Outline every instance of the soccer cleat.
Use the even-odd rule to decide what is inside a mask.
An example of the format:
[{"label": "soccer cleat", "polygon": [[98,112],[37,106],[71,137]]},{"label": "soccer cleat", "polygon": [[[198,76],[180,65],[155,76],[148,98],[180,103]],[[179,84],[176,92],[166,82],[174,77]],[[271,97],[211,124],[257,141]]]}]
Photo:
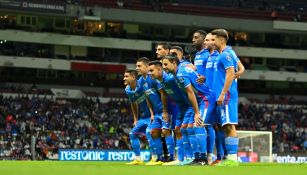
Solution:
[{"label": "soccer cleat", "polygon": [[199,165],[203,166],[207,166],[208,164],[208,162],[203,160],[201,160],[200,162],[199,160]]},{"label": "soccer cleat", "polygon": [[169,166],[180,165],[180,161],[178,160],[174,160],[176,161],[166,162],[161,165],[165,166]]},{"label": "soccer cleat", "polygon": [[175,161],[174,158],[170,157],[167,158],[167,159],[162,162],[168,163],[166,162],[171,162]]},{"label": "soccer cleat", "polygon": [[180,162],[180,165],[188,165],[194,160],[192,158],[188,158],[184,160],[185,161]]},{"label": "soccer cleat", "polygon": [[239,163],[236,161],[228,159],[225,160],[220,162],[221,163],[216,164],[216,166],[239,166]]},{"label": "soccer cleat", "polygon": [[144,162],[141,160],[135,160],[133,161],[125,164],[128,165],[144,165]]},{"label": "soccer cleat", "polygon": [[161,165],[164,163],[162,161],[158,160],[156,161],[151,161],[145,164],[145,165],[150,166]]},{"label": "soccer cleat", "polygon": [[170,157],[165,155],[164,155],[161,161],[164,162],[169,162]]},{"label": "soccer cleat", "polygon": [[148,162],[146,164],[154,162],[156,162],[156,158],[150,158],[152,159]]},{"label": "soccer cleat", "polygon": [[188,164],[189,165],[200,165],[200,159],[194,159],[193,161]]},{"label": "soccer cleat", "polygon": [[222,161],[220,160],[216,160],[209,165],[214,166],[220,163]]}]

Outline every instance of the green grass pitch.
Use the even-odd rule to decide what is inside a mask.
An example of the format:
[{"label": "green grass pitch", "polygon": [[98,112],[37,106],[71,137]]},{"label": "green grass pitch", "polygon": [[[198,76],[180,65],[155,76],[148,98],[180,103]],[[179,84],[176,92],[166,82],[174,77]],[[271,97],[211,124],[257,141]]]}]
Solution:
[{"label": "green grass pitch", "polygon": [[257,163],[241,164],[237,167],[223,167],[201,166],[131,166],[125,165],[125,162],[86,162],[78,161],[80,162],[60,161],[0,161],[0,175],[307,175],[307,164],[277,164],[273,163],[269,164]]}]

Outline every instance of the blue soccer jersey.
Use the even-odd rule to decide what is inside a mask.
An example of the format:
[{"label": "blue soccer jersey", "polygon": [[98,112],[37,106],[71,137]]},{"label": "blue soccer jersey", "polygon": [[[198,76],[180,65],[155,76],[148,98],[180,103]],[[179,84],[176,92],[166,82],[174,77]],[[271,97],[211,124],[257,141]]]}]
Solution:
[{"label": "blue soccer jersey", "polygon": [[[215,92],[216,96],[216,98],[218,98],[224,86],[225,81],[226,71],[228,68],[233,67],[236,71],[237,67],[237,61],[236,63],[237,58],[235,55],[231,54],[230,50],[227,49],[227,48],[223,50],[223,52],[217,58],[215,63],[214,64],[214,71],[213,88]],[[228,97],[226,98],[238,98],[238,94],[236,81],[234,80],[229,89],[227,93],[228,93]]]},{"label": "blue soccer jersey", "polygon": [[232,59],[233,57],[235,71],[238,71],[238,67],[237,62],[239,61],[239,57],[237,56],[235,52],[232,48],[231,46],[227,46],[224,50],[224,52],[226,52],[231,55]]},{"label": "blue soccer jersey", "polygon": [[185,65],[190,64],[192,63],[188,61],[183,59],[183,60],[180,61],[180,64]]},{"label": "blue soccer jersey", "polygon": [[208,86],[211,90],[213,85],[214,69],[214,63],[219,55],[218,51],[214,50],[214,52],[213,53],[209,55],[206,65],[206,72],[205,74],[206,80],[205,82],[207,86]]},{"label": "blue soccer jersey", "polygon": [[204,83],[202,84],[198,84],[196,81],[198,77],[198,76],[197,72],[190,68],[191,67],[183,66],[179,65],[176,74],[178,80],[181,85],[182,86],[178,86],[185,92],[185,88],[189,86],[189,85],[193,85],[192,86],[196,95],[198,103],[204,101],[202,100],[215,101],[215,95],[213,91],[206,85]]},{"label": "blue soccer jersey", "polygon": [[179,107],[184,107],[184,106],[188,107],[189,106],[188,99],[186,95],[187,94],[182,93],[182,90],[178,87],[177,82],[173,74],[169,74],[165,72],[163,72],[162,79],[164,79],[160,82],[164,90],[173,100]]},{"label": "blue soccer jersey", "polygon": [[196,72],[201,75],[204,76],[205,76],[206,72],[206,66],[207,60],[210,54],[210,52],[206,49],[204,49],[196,53],[194,61],[194,65],[196,66]]},{"label": "blue soccer jersey", "polygon": [[[174,109],[172,108],[177,109],[178,114],[174,118],[172,115],[172,128],[175,126],[181,126],[184,116],[185,118],[186,112],[190,106],[188,99],[185,93],[183,93],[181,89],[178,87],[178,83],[173,74],[163,72],[162,79],[163,79],[161,82],[159,81],[161,83],[164,90],[168,95],[171,99],[168,100],[168,109],[171,111]],[[175,104],[175,105],[171,102],[173,101]],[[180,113],[178,113],[179,112],[180,110]]]},{"label": "blue soccer jersey", "polygon": [[141,88],[139,83],[137,81],[137,86],[133,91],[129,85],[127,87],[126,85],[125,91],[127,95],[130,102],[134,103],[134,102],[138,104],[138,117],[141,118],[150,118],[151,115],[148,107],[147,106],[145,95],[143,92],[142,88]]},{"label": "blue soccer jersey", "polygon": [[140,85],[142,86],[143,90],[143,91],[148,98],[152,105],[154,113],[155,113],[159,114],[163,112],[162,111],[163,105],[162,107],[161,97],[159,91],[162,87],[159,83],[151,78],[150,75],[147,75],[145,79],[142,75],[139,79]]},{"label": "blue soccer jersey", "polygon": [[[238,57],[234,51],[231,46],[227,46],[224,50],[226,52],[231,55],[231,56],[233,59],[235,72],[239,71],[238,70],[238,61],[240,61],[239,57]],[[233,83],[237,90],[237,80],[236,78],[234,82],[233,80]]]},{"label": "blue soccer jersey", "polygon": [[215,95],[213,91],[204,83],[199,85],[196,81],[198,77],[198,75],[196,71],[187,66],[180,66],[179,64],[176,74],[176,76],[181,86],[179,86],[182,90],[183,91],[187,94],[185,88],[191,85],[193,89],[197,100],[200,113],[201,117],[203,120],[205,124],[209,124],[213,122],[213,118],[212,118],[215,112],[215,104],[216,106],[215,99]]}]

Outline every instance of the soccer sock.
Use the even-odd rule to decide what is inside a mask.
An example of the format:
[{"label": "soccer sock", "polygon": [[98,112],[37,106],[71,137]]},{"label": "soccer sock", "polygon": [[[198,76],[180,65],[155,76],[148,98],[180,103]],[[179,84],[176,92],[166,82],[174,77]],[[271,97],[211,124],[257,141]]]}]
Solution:
[{"label": "soccer sock", "polygon": [[177,157],[179,161],[183,161],[184,159],[184,154],[183,139],[181,138],[176,140],[177,153]]},{"label": "soccer sock", "polygon": [[[188,131],[189,138],[191,146],[191,147],[193,151],[194,156],[196,152],[197,153],[199,154],[199,149],[198,147],[195,133],[194,128],[189,128],[187,129]],[[196,160],[198,157],[195,157]]]},{"label": "soccer sock", "polygon": [[174,151],[175,147],[174,138],[173,139],[172,135],[168,135],[170,136],[166,136],[165,139],[166,143],[169,156],[169,158],[173,160],[174,158],[174,153],[175,149]]},{"label": "soccer sock", "polygon": [[224,155],[224,151],[222,143],[222,139],[223,139],[221,136],[221,132],[223,133],[223,131],[217,131],[219,132],[215,132],[216,135],[215,140],[216,148],[217,156],[217,160],[222,160],[222,159]]},{"label": "soccer sock", "polygon": [[162,146],[161,139],[159,136],[158,138],[154,138],[153,140],[155,148],[155,151],[157,155],[157,158],[160,160],[162,160]]},{"label": "soccer sock", "polygon": [[140,156],[140,142],[138,138],[135,134],[131,133],[130,134],[130,140],[133,151],[135,154],[135,156]]},{"label": "soccer sock", "polygon": [[200,153],[207,153],[207,138],[206,129],[203,127],[194,127],[196,137],[198,146],[199,146]]},{"label": "soccer sock", "polygon": [[207,139],[207,152],[209,153],[213,153],[215,141],[215,132],[212,125],[208,125],[207,127],[206,125],[207,136],[208,134]]},{"label": "soccer sock", "polygon": [[207,158],[209,164],[211,164],[213,160],[213,153],[208,153]]},{"label": "soccer sock", "polygon": [[181,128],[180,131],[181,129],[183,144],[185,155],[187,158],[191,158],[193,157],[193,153],[189,138],[188,132],[187,129]]},{"label": "soccer sock", "polygon": [[155,154],[156,155],[154,143],[151,135],[150,130],[146,130],[146,135],[148,142],[152,157],[153,159]]},{"label": "soccer sock", "polygon": [[167,158],[168,153],[166,141],[165,137],[161,137],[161,142],[163,151],[162,155],[163,153],[163,157],[164,159]]},{"label": "soccer sock", "polygon": [[226,147],[227,153],[228,151],[228,159],[230,159],[236,161],[237,161],[237,155],[238,145],[239,139],[235,137],[226,137],[225,141]]},{"label": "soccer sock", "polygon": [[224,151],[224,158],[226,158],[228,154],[227,150],[226,149],[225,138],[225,134],[222,130],[222,132],[220,132],[220,138],[222,142],[222,146]]}]

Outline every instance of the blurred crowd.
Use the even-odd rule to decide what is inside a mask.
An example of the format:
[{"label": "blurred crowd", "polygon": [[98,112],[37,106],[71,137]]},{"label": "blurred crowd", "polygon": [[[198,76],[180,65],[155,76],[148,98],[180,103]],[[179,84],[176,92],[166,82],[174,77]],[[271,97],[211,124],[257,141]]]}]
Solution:
[{"label": "blurred crowd", "polygon": [[257,103],[244,105],[240,104],[239,107],[239,124],[238,129],[241,130],[266,131],[272,131],[273,139],[273,152],[277,153],[290,152],[299,152],[307,149],[307,107],[293,105],[289,106],[285,105],[276,105],[258,104]]},{"label": "blurred crowd", "polygon": [[98,101],[86,100],[57,100],[42,98],[16,97],[16,98],[0,96],[0,159],[31,159],[31,144],[33,135],[36,139],[35,143],[36,159],[45,159],[50,157],[57,152],[59,148],[110,149],[129,149],[129,144],[128,135],[131,127],[132,119],[129,115],[127,103],[121,101],[111,100],[109,103],[103,104]]},{"label": "blurred crowd", "polygon": [[[0,96],[0,159],[31,159],[32,155],[31,144],[35,142],[36,159],[47,159],[56,154],[59,148],[109,149],[130,149],[130,145],[128,136],[132,125],[132,119],[127,101],[123,100],[112,100],[106,104],[102,103],[98,100],[89,100],[85,99],[77,100],[52,99],[22,96],[23,97],[6,97]],[[306,115],[307,111],[306,107],[292,105],[288,107],[284,105],[276,106],[261,105],[255,104],[244,105],[240,104],[239,109],[239,130],[273,131],[273,152],[301,152],[307,149],[307,119]]]}]

